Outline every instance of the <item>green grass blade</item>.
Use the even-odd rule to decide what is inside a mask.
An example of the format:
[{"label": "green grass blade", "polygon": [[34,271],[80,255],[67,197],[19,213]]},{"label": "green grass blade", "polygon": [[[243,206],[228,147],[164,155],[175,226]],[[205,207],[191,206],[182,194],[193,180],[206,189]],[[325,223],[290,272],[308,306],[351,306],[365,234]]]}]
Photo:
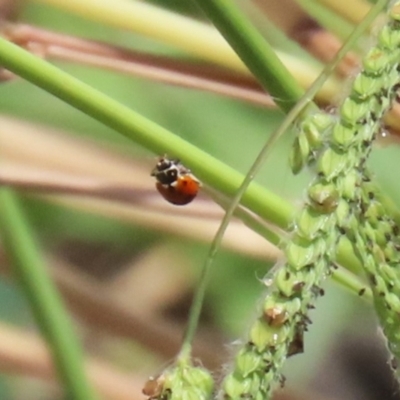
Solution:
[{"label": "green grass blade", "polygon": [[83,365],[83,355],[72,328],[71,322],[66,313],[59,295],[46,271],[44,263],[28,226],[21,212],[16,195],[9,188],[0,188],[0,229],[2,242],[15,274],[18,278],[22,288],[29,301],[37,321],[52,351],[55,365],[61,379],[64,383],[68,398],[76,400],[92,400],[96,398],[87,380]]},{"label": "green grass blade", "polygon": [[[124,106],[95,89],[64,72],[47,62],[35,56],[0,37],[0,64],[31,82],[120,133],[158,155],[166,154],[180,159],[192,169],[196,176],[206,184],[226,195],[230,196],[236,191],[243,179],[243,175],[206,153],[153,122]],[[286,228],[291,219],[293,209],[291,205],[280,197],[256,184],[252,184],[243,197],[242,204],[258,215],[281,227]]]},{"label": "green grass blade", "polygon": [[197,4],[199,5],[232,47],[238,55],[261,84],[271,95],[274,99],[277,105],[286,113],[294,106],[303,94],[303,90],[296,81],[277,56],[273,48],[266,42],[262,36],[241,13],[236,7],[232,0],[196,0]]}]

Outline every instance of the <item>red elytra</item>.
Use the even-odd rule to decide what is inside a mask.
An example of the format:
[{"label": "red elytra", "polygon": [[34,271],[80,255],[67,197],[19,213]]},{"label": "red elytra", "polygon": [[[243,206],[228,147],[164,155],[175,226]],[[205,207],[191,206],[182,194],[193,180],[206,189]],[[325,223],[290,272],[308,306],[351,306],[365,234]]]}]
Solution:
[{"label": "red elytra", "polygon": [[156,181],[156,187],[158,191],[162,196],[166,200],[171,203],[175,205],[185,205],[189,203],[196,197],[200,187],[200,182],[195,179],[192,175],[184,175],[179,177],[175,182],[170,185],[166,185]]},{"label": "red elytra", "polygon": [[200,184],[200,182],[190,174],[185,174],[187,175],[179,176],[176,182],[171,185],[171,186],[176,187],[175,188],[178,192],[188,196],[196,196],[199,190]]}]

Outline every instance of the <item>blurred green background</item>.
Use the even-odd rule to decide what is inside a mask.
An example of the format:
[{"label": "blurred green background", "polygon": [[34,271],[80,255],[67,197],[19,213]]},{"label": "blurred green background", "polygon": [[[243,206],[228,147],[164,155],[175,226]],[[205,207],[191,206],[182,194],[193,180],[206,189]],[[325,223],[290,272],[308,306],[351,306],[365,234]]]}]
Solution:
[{"label": "blurred green background", "polygon": [[[106,71],[64,63],[56,63],[59,67],[182,137],[242,172],[246,172],[263,144],[282,121],[282,114],[203,92],[175,87]],[[128,257],[146,252],[152,246],[165,241],[190,257],[191,265],[197,274],[207,252],[207,246],[182,240],[111,219],[87,214],[46,202],[28,195],[23,200],[24,209],[42,247],[50,252],[56,252],[65,243],[76,243],[107,248],[113,254],[122,254]],[[375,320],[368,304],[329,281],[326,285],[326,293],[311,316],[313,323],[305,339],[305,353],[288,361],[286,372],[289,387],[306,391],[311,387],[318,391],[318,377],[330,369],[338,347],[343,340],[361,337],[376,336]],[[219,329],[227,339],[227,345],[236,338],[241,338],[255,315],[257,305],[264,289],[260,281],[272,264],[221,250],[217,258],[206,302],[206,308],[213,325]],[[2,83],[0,90],[0,113],[14,117],[62,129],[77,137],[84,137],[110,147],[129,157],[142,157],[152,160],[154,156],[128,140],[27,82],[17,79]],[[178,51],[142,37],[88,21],[43,5],[27,2],[22,6],[19,19],[24,22],[57,31],[86,38],[94,39],[148,52],[179,55]],[[280,140],[256,180],[276,193],[297,205],[301,204],[310,176],[306,173],[296,177],[291,176],[287,160],[292,138],[289,134]],[[397,175],[399,154],[399,146],[382,146],[378,144],[371,158],[371,168],[383,189],[399,204],[400,192]],[[31,327],[33,323],[28,306],[15,284],[8,280],[0,281],[0,320],[25,327]],[[22,399],[19,379],[3,375],[0,379],[0,399]],[[181,0],[157,2],[186,13],[198,17],[196,8]],[[108,261],[103,268],[112,269],[115,265],[111,256],[104,254]],[[44,399],[40,395],[36,396],[31,393],[31,398]]]}]

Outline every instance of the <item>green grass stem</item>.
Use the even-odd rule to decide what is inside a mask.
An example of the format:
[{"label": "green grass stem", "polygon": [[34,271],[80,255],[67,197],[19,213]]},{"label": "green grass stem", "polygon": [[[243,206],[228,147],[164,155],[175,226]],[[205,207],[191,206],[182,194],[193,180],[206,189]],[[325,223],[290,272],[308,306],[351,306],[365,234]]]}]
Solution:
[{"label": "green grass stem", "polygon": [[[11,71],[57,97],[156,154],[167,154],[179,158],[192,169],[195,174],[207,185],[231,198],[242,183],[244,176],[220,161],[153,122],[149,120],[97,90],[66,73],[54,66],[0,37],[0,64]],[[290,203],[259,185],[253,182],[245,192],[242,199],[241,204],[262,218],[286,230],[292,220],[294,213],[294,208]],[[359,262],[353,253],[348,242],[338,254],[338,262],[353,270],[358,270]]]},{"label": "green grass stem", "polygon": [[93,400],[97,398],[89,384],[83,366],[83,356],[79,344],[73,331],[72,325],[63,305],[62,301],[47,272],[39,250],[33,239],[34,236],[26,222],[19,206],[17,197],[9,188],[0,188],[0,229],[2,242],[8,258],[25,294],[28,299],[39,326],[49,345],[53,355],[54,363],[60,377],[64,384],[69,399],[80,400]]},{"label": "green grass stem", "polygon": [[[166,154],[181,159],[183,163],[188,165],[202,181],[215,189],[228,196],[232,196],[239,186],[243,179],[243,175],[167,130],[77,79],[4,39],[0,37],[0,64],[17,74],[120,133],[158,155]],[[263,218],[285,229],[291,220],[293,209],[291,205],[278,196],[256,184],[252,184],[244,196],[242,204]]]},{"label": "green grass stem", "polygon": [[197,5],[202,9],[231,46],[268,93],[273,97],[277,105],[286,113],[293,108],[303,94],[303,90],[296,81],[277,56],[275,51],[245,17],[235,5],[232,0],[196,0]]}]

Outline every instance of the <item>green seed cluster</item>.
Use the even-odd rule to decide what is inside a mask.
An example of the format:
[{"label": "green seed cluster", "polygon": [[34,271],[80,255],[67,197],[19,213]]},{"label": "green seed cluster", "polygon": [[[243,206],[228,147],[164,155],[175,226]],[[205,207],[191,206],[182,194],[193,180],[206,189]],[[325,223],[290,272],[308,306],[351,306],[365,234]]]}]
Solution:
[{"label": "green seed cluster", "polygon": [[322,147],[324,138],[329,135],[335,120],[334,116],[323,112],[318,112],[307,116],[300,122],[298,129],[298,134],[293,144],[289,160],[293,173],[297,174],[307,165],[311,166],[315,162]]},{"label": "green seed cluster", "polygon": [[212,376],[208,371],[203,368],[193,366],[185,360],[180,360],[172,367],[167,369],[159,376],[155,378],[150,378],[143,389],[143,394],[147,395],[149,399],[166,400],[208,400],[212,397],[214,386],[214,381]]},{"label": "green seed cluster", "polygon": [[[381,128],[381,120],[391,105],[399,80],[398,66],[400,59],[400,6],[397,2],[390,8],[388,24],[381,30],[377,45],[368,52],[363,61],[363,68],[354,81],[349,95],[344,101],[336,115],[318,113],[310,116],[302,122],[300,134],[296,140],[291,157],[292,170],[297,173],[306,165],[313,165],[318,175],[308,189],[306,204],[295,220],[291,240],[285,251],[286,262],[274,275],[269,293],[264,301],[263,312],[252,327],[247,341],[236,357],[233,370],[223,381],[223,394],[225,399],[269,399],[274,385],[282,380],[281,369],[285,358],[302,350],[302,336],[309,323],[308,312],[314,305],[316,298],[323,293],[320,284],[330,274],[340,236],[349,231],[349,226],[357,219],[355,211],[373,213],[375,205],[359,201],[359,189],[364,182],[363,173],[373,140]],[[396,333],[392,330],[394,336],[400,336],[400,331],[397,320],[400,310],[398,297],[389,291],[394,285],[393,272],[389,267],[384,272],[392,284],[384,293],[384,304],[393,307],[392,317],[396,319]],[[371,243],[381,238],[375,236],[395,235],[392,225],[386,225],[374,236],[364,236],[362,243],[369,238],[372,250],[382,256],[382,252]],[[374,272],[373,277],[375,286],[381,288],[381,278]],[[389,247],[386,252],[396,254],[397,249]],[[375,225],[371,224],[367,229],[374,231]]]},{"label": "green seed cluster", "polygon": [[349,225],[348,235],[354,244],[355,250],[362,261],[363,267],[372,290],[374,304],[381,325],[388,342],[388,346],[393,356],[391,365],[395,371],[400,357],[400,253],[399,228],[388,216],[385,209],[376,197],[376,196],[365,171],[364,180],[360,185],[357,191],[357,203],[355,207],[353,216]]},{"label": "green seed cluster", "polygon": [[[276,271],[270,282],[266,280],[269,291],[263,305],[263,312],[251,328],[248,340],[236,356],[233,370],[223,381],[223,395],[225,399],[251,399],[262,400],[269,399],[275,384],[284,381],[281,371],[284,362],[288,356],[301,352],[303,347],[303,333],[310,321],[307,315],[317,297],[323,293],[320,284],[329,275],[339,235],[335,234],[338,219],[348,218],[349,210],[347,202],[341,199],[341,194],[337,188],[337,181],[354,166],[349,163],[346,169],[335,166],[326,154],[330,154],[330,147],[323,148],[320,131],[332,129],[333,117],[322,113],[314,115],[304,122],[306,140],[299,144],[306,164],[316,162],[319,173],[308,190],[308,200],[295,221],[291,239],[285,251],[286,263]],[[314,141],[319,146],[309,146],[309,140]]]},{"label": "green seed cluster", "polygon": [[[400,242],[398,237],[399,229],[376,197],[374,187],[371,183],[368,171],[365,167],[365,157],[360,159],[354,196],[350,198],[352,215],[346,230],[362,263],[373,293],[374,303],[381,325],[388,341],[388,346],[395,359],[400,359]],[[382,30],[379,36],[377,48],[370,53],[370,58],[364,65],[365,71],[356,81],[359,98],[363,98],[366,103],[370,103],[375,98],[380,106],[375,116],[368,122],[375,133],[379,128],[382,114],[391,104],[396,95],[400,80],[399,76],[400,50],[400,5],[397,1],[392,7],[389,13],[390,21]],[[371,148],[370,143],[373,139],[367,135],[361,144],[365,149],[366,157]],[[398,363],[392,362],[393,368]],[[373,63],[375,56],[377,63]]]}]

